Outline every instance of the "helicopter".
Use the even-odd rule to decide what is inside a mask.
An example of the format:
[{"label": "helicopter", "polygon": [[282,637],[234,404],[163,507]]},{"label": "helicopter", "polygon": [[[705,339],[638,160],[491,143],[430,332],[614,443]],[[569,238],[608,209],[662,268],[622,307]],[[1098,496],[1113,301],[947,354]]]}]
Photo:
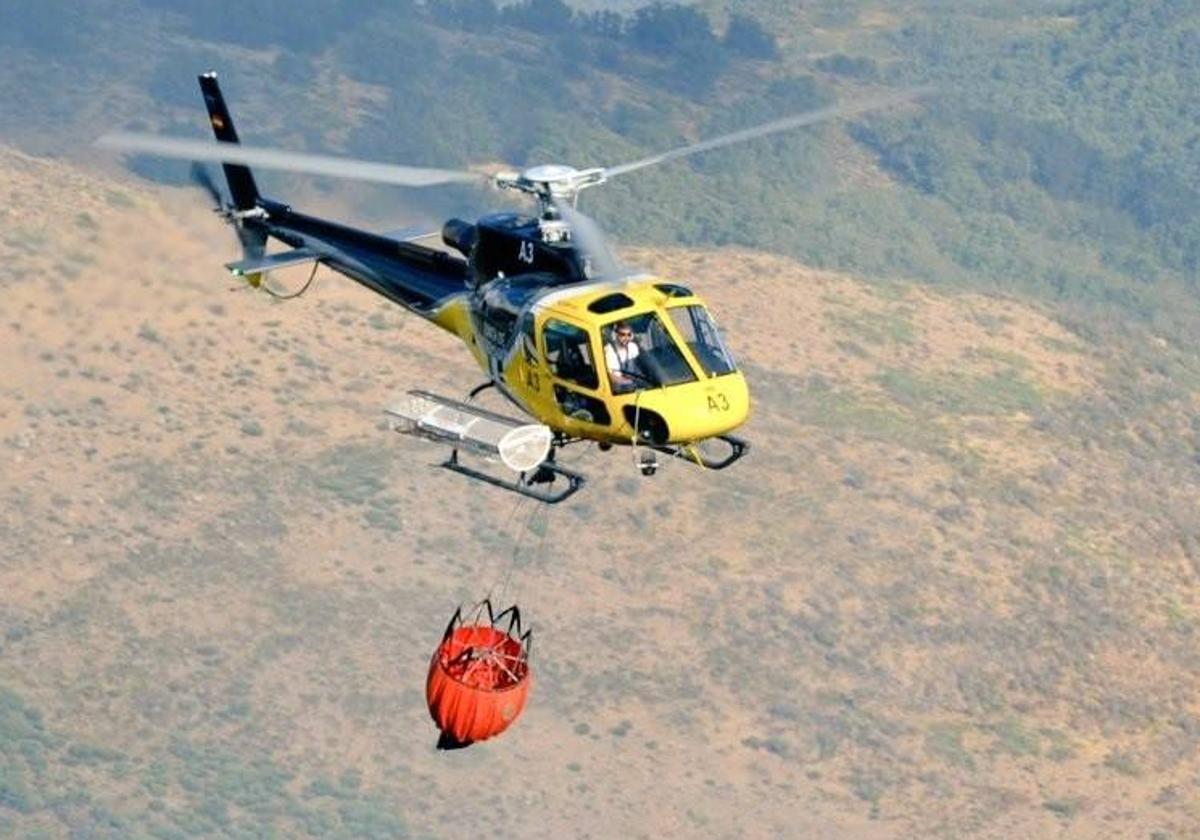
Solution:
[{"label": "helicopter", "polygon": [[[322,264],[460,338],[487,377],[464,401],[416,390],[386,409],[395,430],[451,445],[445,468],[546,503],[559,503],[583,487],[586,476],[557,462],[556,453],[571,443],[593,441],[604,451],[617,445],[636,446],[635,461],[644,477],[656,473],[660,453],[712,470],[724,470],[747,454],[749,443],[732,434],[750,415],[749,386],[701,297],[683,282],[624,269],[614,258],[597,224],[576,207],[580,191],[645,167],[775,133],[909,102],[925,92],[916,90],[823,108],[688,145],[621,165],[580,169],[554,163],[492,174],[379,163],[242,145],[214,71],[197,77],[216,142],[122,132],[105,135],[96,143],[109,149],[193,160],[193,178],[208,190],[221,217],[235,228],[243,256],[225,267],[254,288],[271,290],[264,277],[287,266],[312,265],[306,289]],[[360,179],[412,187],[457,183],[480,183],[530,196],[537,204],[536,215],[497,211],[472,222],[452,217],[434,234],[412,231],[381,235],[299,212],[260,193],[250,166]],[[533,423],[481,408],[473,398],[493,387]],[[227,201],[201,164],[221,163],[230,197]],[[502,474],[466,462],[465,452],[502,462],[510,473]],[[287,247],[268,255],[271,239]],[[438,236],[443,248],[421,243]]]}]

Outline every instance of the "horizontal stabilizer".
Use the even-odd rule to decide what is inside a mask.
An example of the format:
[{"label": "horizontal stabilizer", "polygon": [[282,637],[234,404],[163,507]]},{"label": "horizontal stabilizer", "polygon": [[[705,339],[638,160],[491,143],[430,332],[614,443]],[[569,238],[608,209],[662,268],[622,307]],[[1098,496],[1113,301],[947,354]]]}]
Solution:
[{"label": "horizontal stabilizer", "polygon": [[412,242],[439,237],[441,234],[440,230],[431,231],[424,227],[411,226],[404,228],[385,232],[380,235],[386,238],[403,242]]},{"label": "horizontal stabilizer", "polygon": [[541,424],[527,424],[477,407],[421,391],[413,391],[385,411],[392,417],[394,430],[469,449],[485,457],[498,458],[509,468],[517,472],[526,472],[540,465],[549,455],[552,439],[551,429]]},{"label": "horizontal stabilizer", "polygon": [[315,251],[307,248],[297,248],[286,252],[229,263],[225,266],[233,275],[238,277],[250,275],[266,273],[277,269],[314,262],[320,259],[321,255]]}]

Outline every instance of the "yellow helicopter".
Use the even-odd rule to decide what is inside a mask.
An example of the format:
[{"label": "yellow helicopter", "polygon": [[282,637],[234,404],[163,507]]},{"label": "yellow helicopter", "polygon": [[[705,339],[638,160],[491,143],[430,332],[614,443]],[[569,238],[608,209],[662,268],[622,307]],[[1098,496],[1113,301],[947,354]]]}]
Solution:
[{"label": "yellow helicopter", "polygon": [[[556,462],[556,451],[578,440],[641,447],[637,462],[642,475],[654,475],[661,452],[719,471],[745,455],[749,444],[730,433],[747,419],[751,405],[747,384],[701,298],[680,282],[621,269],[595,223],[575,208],[579,191],[644,167],[770,134],[912,101],[921,90],[808,112],[617,166],[579,170],[568,166],[544,165],[495,175],[385,164],[241,145],[214,72],[198,76],[216,142],[127,133],[108,134],[97,142],[110,148],[193,160],[193,176],[210,191],[221,215],[236,229],[244,257],[226,268],[259,289],[265,274],[288,265],[326,265],[461,338],[488,377],[464,402],[416,390],[387,409],[396,430],[452,445],[446,468],[545,502],[560,502],[583,487],[585,476]],[[259,195],[250,165],[411,186],[486,181],[495,187],[526,193],[538,202],[537,216],[498,212],[472,222],[451,218],[439,233],[445,249],[420,243],[437,233],[380,235],[297,212],[288,205]],[[530,423],[501,415],[470,402],[481,390],[493,387],[536,422]],[[460,451],[501,460],[516,476],[501,476],[464,463]],[[200,166],[201,161],[221,162],[232,199],[228,201]],[[289,249],[267,255],[266,244],[273,237]]]}]

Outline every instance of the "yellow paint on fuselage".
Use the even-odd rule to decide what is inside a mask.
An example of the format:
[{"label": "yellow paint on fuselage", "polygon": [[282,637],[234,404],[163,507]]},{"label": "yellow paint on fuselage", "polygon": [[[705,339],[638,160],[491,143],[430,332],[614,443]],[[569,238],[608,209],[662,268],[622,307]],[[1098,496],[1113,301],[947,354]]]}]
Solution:
[{"label": "yellow paint on fuselage", "polygon": [[440,306],[430,317],[431,321],[462,340],[470,350],[478,363],[485,372],[489,370],[488,357],[477,336],[470,312],[469,298],[467,294],[459,294],[451,298]]},{"label": "yellow paint on fuselage", "polygon": [[[533,305],[533,348],[525,336],[519,336],[507,358],[498,361],[505,389],[532,417],[565,435],[621,444],[631,443],[635,434],[624,409],[655,412],[665,420],[669,433],[668,443],[686,444],[727,433],[744,423],[749,413],[750,401],[746,381],[740,370],[709,377],[669,317],[671,308],[705,305],[697,295],[671,296],[655,287],[666,282],[660,278],[643,276],[623,281],[582,284],[547,290]],[[629,393],[616,393],[606,370],[602,330],[617,321],[635,318],[650,312],[656,313],[690,369],[695,381],[643,389]],[[591,388],[555,375],[547,358],[543,328],[552,320],[575,327],[587,333],[589,354],[599,382]],[[483,370],[491,375],[493,368],[476,330],[467,295],[452,298],[430,317],[433,322],[465,341]],[[589,422],[582,411],[571,417],[564,409],[557,393],[566,388],[602,405],[609,418],[609,423]],[[633,304],[609,313],[595,313],[588,309],[593,302],[617,291],[631,299]]]}]

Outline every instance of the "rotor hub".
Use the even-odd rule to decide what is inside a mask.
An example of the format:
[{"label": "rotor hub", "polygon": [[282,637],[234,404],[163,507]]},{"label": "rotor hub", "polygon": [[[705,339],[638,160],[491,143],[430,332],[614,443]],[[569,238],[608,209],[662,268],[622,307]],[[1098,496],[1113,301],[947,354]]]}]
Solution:
[{"label": "rotor hub", "polygon": [[605,171],[602,167],[580,170],[570,166],[558,164],[546,164],[530,167],[520,172],[501,173],[495,177],[495,184],[502,189],[512,189],[532,195],[538,198],[544,216],[549,215],[549,211],[555,202],[565,202],[573,205],[581,189],[605,182]]},{"label": "rotor hub", "polygon": [[571,166],[558,164],[549,164],[530,167],[519,174],[521,178],[530,183],[544,184],[552,188],[558,186],[569,183],[580,174],[579,170]]}]

